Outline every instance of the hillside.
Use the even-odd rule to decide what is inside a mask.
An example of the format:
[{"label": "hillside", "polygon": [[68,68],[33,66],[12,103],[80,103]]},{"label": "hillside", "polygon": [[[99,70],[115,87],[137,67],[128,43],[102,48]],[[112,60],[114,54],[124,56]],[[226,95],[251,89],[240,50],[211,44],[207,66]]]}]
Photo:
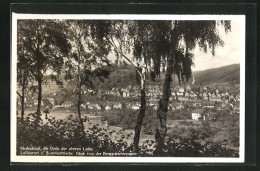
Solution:
[{"label": "hillside", "polygon": [[211,83],[216,82],[214,83],[221,82],[229,82],[234,81],[239,82],[240,78],[240,64],[232,64],[234,65],[223,66],[225,67],[216,68],[200,71],[193,72],[193,75],[197,84],[206,83]]},{"label": "hillside", "polygon": [[[193,72],[193,75],[195,79],[196,83],[195,85],[201,84],[220,83],[228,82],[232,82],[234,81],[239,82],[240,78],[240,64],[232,64],[234,65],[230,65],[218,68],[211,69],[200,71]],[[119,88],[121,87],[125,88],[129,85],[137,85],[136,79],[136,75],[135,71],[133,67],[129,65],[125,65],[125,66],[118,67],[114,66],[113,67],[112,71],[108,79],[105,79],[104,83],[101,83],[98,88],[105,89]],[[43,85],[43,94],[55,93],[56,92],[60,90],[60,87],[55,83],[57,82],[51,82],[47,85]],[[161,75],[158,79],[157,77],[155,82],[151,82],[151,81],[148,74],[146,85],[155,85],[156,83],[160,87],[164,86],[163,85],[164,77],[165,73],[161,73]],[[176,76],[174,78],[174,85],[179,85],[179,82]],[[192,83],[192,79],[191,77],[188,82],[191,86]],[[17,87],[19,92],[21,91],[21,87]],[[64,85],[66,88],[67,83],[65,80]]]}]

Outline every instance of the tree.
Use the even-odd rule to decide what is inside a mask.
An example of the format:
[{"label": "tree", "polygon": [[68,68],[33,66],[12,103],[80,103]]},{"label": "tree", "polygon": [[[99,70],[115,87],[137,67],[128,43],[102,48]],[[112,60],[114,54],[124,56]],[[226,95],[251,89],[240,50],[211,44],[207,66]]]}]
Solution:
[{"label": "tree", "polygon": [[25,56],[26,54],[25,52],[23,43],[22,38],[18,31],[18,35],[17,52],[17,82],[18,84],[21,88],[21,92],[20,94],[17,90],[17,93],[21,99],[21,118],[23,121],[24,115],[24,110],[25,96],[27,95],[29,88],[29,84],[31,76],[29,70],[29,65],[28,61]]},{"label": "tree", "polygon": [[109,46],[101,42],[101,38],[92,36],[93,29],[90,21],[82,20],[74,21],[70,19],[67,23],[69,30],[69,41],[72,47],[72,48],[69,54],[69,58],[66,60],[65,65],[66,66],[65,71],[66,75],[65,79],[75,81],[76,85],[76,90],[78,97],[77,107],[78,113],[79,121],[82,127],[82,131],[84,131],[83,119],[82,118],[80,105],[81,106],[83,102],[82,99],[82,92],[91,89],[95,89],[97,80],[103,81],[103,78],[108,78],[109,72],[106,67],[101,68],[104,64],[108,64],[106,57],[109,51]]},{"label": "tree", "polygon": [[[99,26],[104,28],[99,30],[106,30],[104,36],[106,41],[111,45],[112,49],[116,55],[117,60],[124,59],[134,67],[136,71],[136,75],[137,81],[140,87],[140,93],[141,95],[140,100],[141,104],[139,112],[135,129],[134,144],[134,150],[138,151],[139,146],[140,134],[143,121],[145,114],[146,105],[145,92],[146,92],[145,88],[146,76],[148,69],[150,69],[152,74],[152,78],[159,75],[160,69],[155,66],[165,63],[165,60],[158,59],[157,56],[163,57],[166,53],[167,49],[166,43],[167,35],[167,27],[160,27],[162,24],[168,26],[162,21],[100,21],[101,24]],[[130,54],[132,55],[130,58]]]},{"label": "tree", "polygon": [[[149,40],[149,31],[142,22],[128,21],[99,21],[96,27],[99,30],[106,30],[103,35],[105,39],[111,46],[113,51],[116,55],[118,61],[119,60],[124,59],[134,67],[136,71],[137,80],[140,86],[140,93],[141,95],[140,100],[141,104],[139,112],[135,129],[134,144],[134,151],[139,151],[139,144],[141,128],[144,116],[145,116],[146,103],[145,96],[145,85],[147,65],[146,65],[148,58],[147,59],[142,49],[146,49],[145,41]],[[132,58],[128,57],[132,52]]]},{"label": "tree", "polygon": [[63,63],[63,58],[68,54],[70,47],[69,42],[68,44],[66,33],[67,35],[66,27],[64,27],[64,21],[60,20],[18,20],[18,37],[21,36],[24,47],[26,54],[26,60],[28,60],[29,68],[28,68],[34,79],[37,83],[38,94],[38,98],[37,113],[39,117],[41,113],[42,89],[42,84],[47,83],[50,78],[60,83],[59,77]]},{"label": "tree", "polygon": [[[171,92],[171,83],[173,74],[177,75],[179,81],[184,81],[189,79],[191,75],[191,67],[193,64],[193,55],[192,50],[198,45],[205,53],[209,48],[213,56],[215,55],[215,48],[218,46],[223,46],[224,42],[220,38],[218,31],[218,26],[223,25],[226,32],[230,31],[231,29],[230,21],[170,21],[168,28],[166,31],[169,35],[168,44],[167,42],[169,48],[166,52],[164,58],[167,63],[167,68],[164,81],[163,88],[163,93],[162,97],[159,102],[159,107],[157,111],[157,125],[155,137],[156,142],[157,146],[157,153],[160,154],[163,150],[165,137],[167,129],[166,127],[166,123],[168,108],[169,99]],[[161,56],[157,56],[158,59],[161,59]]]},{"label": "tree", "polygon": [[55,97],[54,98],[58,105],[60,105],[65,102],[65,101],[71,97],[71,94],[68,89],[64,88],[62,89],[56,93]]},{"label": "tree", "polygon": [[[129,28],[129,36],[133,38],[133,54],[134,58],[137,62],[137,68],[141,71],[139,75],[140,86],[141,94],[141,104],[135,129],[134,144],[135,149],[139,149],[138,148],[140,137],[140,133],[144,117],[145,117],[146,105],[146,98],[145,100],[146,93],[145,84],[147,71],[149,70],[151,74],[152,81],[155,81],[155,77],[159,77],[160,67],[165,65],[165,61],[163,57],[167,54],[168,49],[168,45],[166,40],[168,39],[167,31],[168,27],[168,22],[160,21],[130,21]],[[127,42],[132,42],[128,38]]]}]

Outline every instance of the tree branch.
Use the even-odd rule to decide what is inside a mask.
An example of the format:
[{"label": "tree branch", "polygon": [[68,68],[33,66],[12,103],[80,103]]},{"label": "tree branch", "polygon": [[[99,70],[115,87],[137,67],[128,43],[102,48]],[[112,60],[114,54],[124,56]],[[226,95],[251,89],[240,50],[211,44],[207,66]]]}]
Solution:
[{"label": "tree branch", "polygon": [[124,57],[129,63],[133,65],[140,76],[141,78],[142,76],[142,75],[138,68],[136,64],[135,64],[126,56],[120,51],[116,50],[118,49],[115,44],[111,42],[109,38],[106,37],[108,36],[105,37],[110,44],[114,47],[117,52],[118,53]]},{"label": "tree branch", "polygon": [[16,92],[20,97],[21,99],[22,97],[18,91]]}]

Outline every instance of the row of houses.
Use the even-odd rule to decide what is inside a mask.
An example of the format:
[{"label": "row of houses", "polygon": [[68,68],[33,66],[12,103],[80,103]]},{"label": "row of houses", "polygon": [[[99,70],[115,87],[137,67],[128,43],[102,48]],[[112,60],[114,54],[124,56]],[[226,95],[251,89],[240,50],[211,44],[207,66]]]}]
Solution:
[{"label": "row of houses", "polygon": [[[194,99],[196,100],[192,100],[181,102],[173,101],[175,102],[170,101],[168,108],[170,110],[180,110],[186,108],[215,108],[218,103],[214,101],[206,101],[202,99]],[[85,109],[96,110],[102,110],[102,107],[106,110],[118,109],[122,109],[122,103],[118,102],[106,102],[105,104],[101,105],[97,103],[90,102],[86,102],[86,103],[81,105],[81,107]],[[60,105],[55,105],[55,103],[54,98],[44,98],[42,101],[42,106],[50,108],[54,107],[55,108],[69,108],[73,106],[73,103],[70,101],[66,101]],[[127,109],[130,109],[137,110],[141,107],[139,102],[126,102],[124,103]],[[151,107],[156,110],[158,109],[158,99],[152,99],[151,101],[147,101],[147,106]],[[221,107],[224,108],[230,105],[233,109],[234,104],[228,102],[221,103]],[[36,99],[33,104],[33,105],[37,106],[38,102]]]},{"label": "row of houses", "polygon": [[229,95],[226,91],[226,93],[219,94],[215,93],[209,93],[203,92],[205,93],[198,93],[190,92],[182,93],[178,92],[176,93],[174,92],[170,95],[172,95],[172,99],[183,101],[193,100],[198,99],[202,99],[206,101],[210,101],[219,102],[223,101],[232,102],[238,102],[240,101],[240,97],[239,95],[235,96],[233,95]]},{"label": "row of houses", "polygon": [[[205,100],[218,102],[225,101],[238,102],[240,101],[240,97],[239,95],[235,96],[232,94],[230,96],[228,92],[222,93],[217,89],[216,89],[212,92],[209,91],[209,88],[205,87],[201,87],[201,90],[198,92],[194,92],[192,91],[190,86],[188,85],[184,87],[176,86],[174,89],[171,93],[170,101],[171,100],[176,100],[185,101],[197,99],[203,99]],[[113,88],[112,90],[108,90],[101,93],[101,94],[106,95],[113,95],[118,97],[122,97],[126,98],[131,97],[139,97],[140,93],[137,86],[128,86],[130,87],[118,89],[120,88]],[[147,91],[146,95],[149,101],[151,101],[150,99],[158,98],[162,96],[162,91],[159,87],[158,85],[151,85],[147,86]]]}]

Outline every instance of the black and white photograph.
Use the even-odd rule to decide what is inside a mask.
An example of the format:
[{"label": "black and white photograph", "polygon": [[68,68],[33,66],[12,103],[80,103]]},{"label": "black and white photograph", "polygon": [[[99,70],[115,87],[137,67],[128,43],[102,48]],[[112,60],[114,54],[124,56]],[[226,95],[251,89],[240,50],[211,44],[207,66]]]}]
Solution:
[{"label": "black and white photograph", "polygon": [[19,14],[13,12],[12,16],[11,95],[11,162],[159,162],[163,163],[194,162],[216,163],[220,162],[239,163],[244,162],[245,96],[245,16],[241,15],[89,15]]}]

